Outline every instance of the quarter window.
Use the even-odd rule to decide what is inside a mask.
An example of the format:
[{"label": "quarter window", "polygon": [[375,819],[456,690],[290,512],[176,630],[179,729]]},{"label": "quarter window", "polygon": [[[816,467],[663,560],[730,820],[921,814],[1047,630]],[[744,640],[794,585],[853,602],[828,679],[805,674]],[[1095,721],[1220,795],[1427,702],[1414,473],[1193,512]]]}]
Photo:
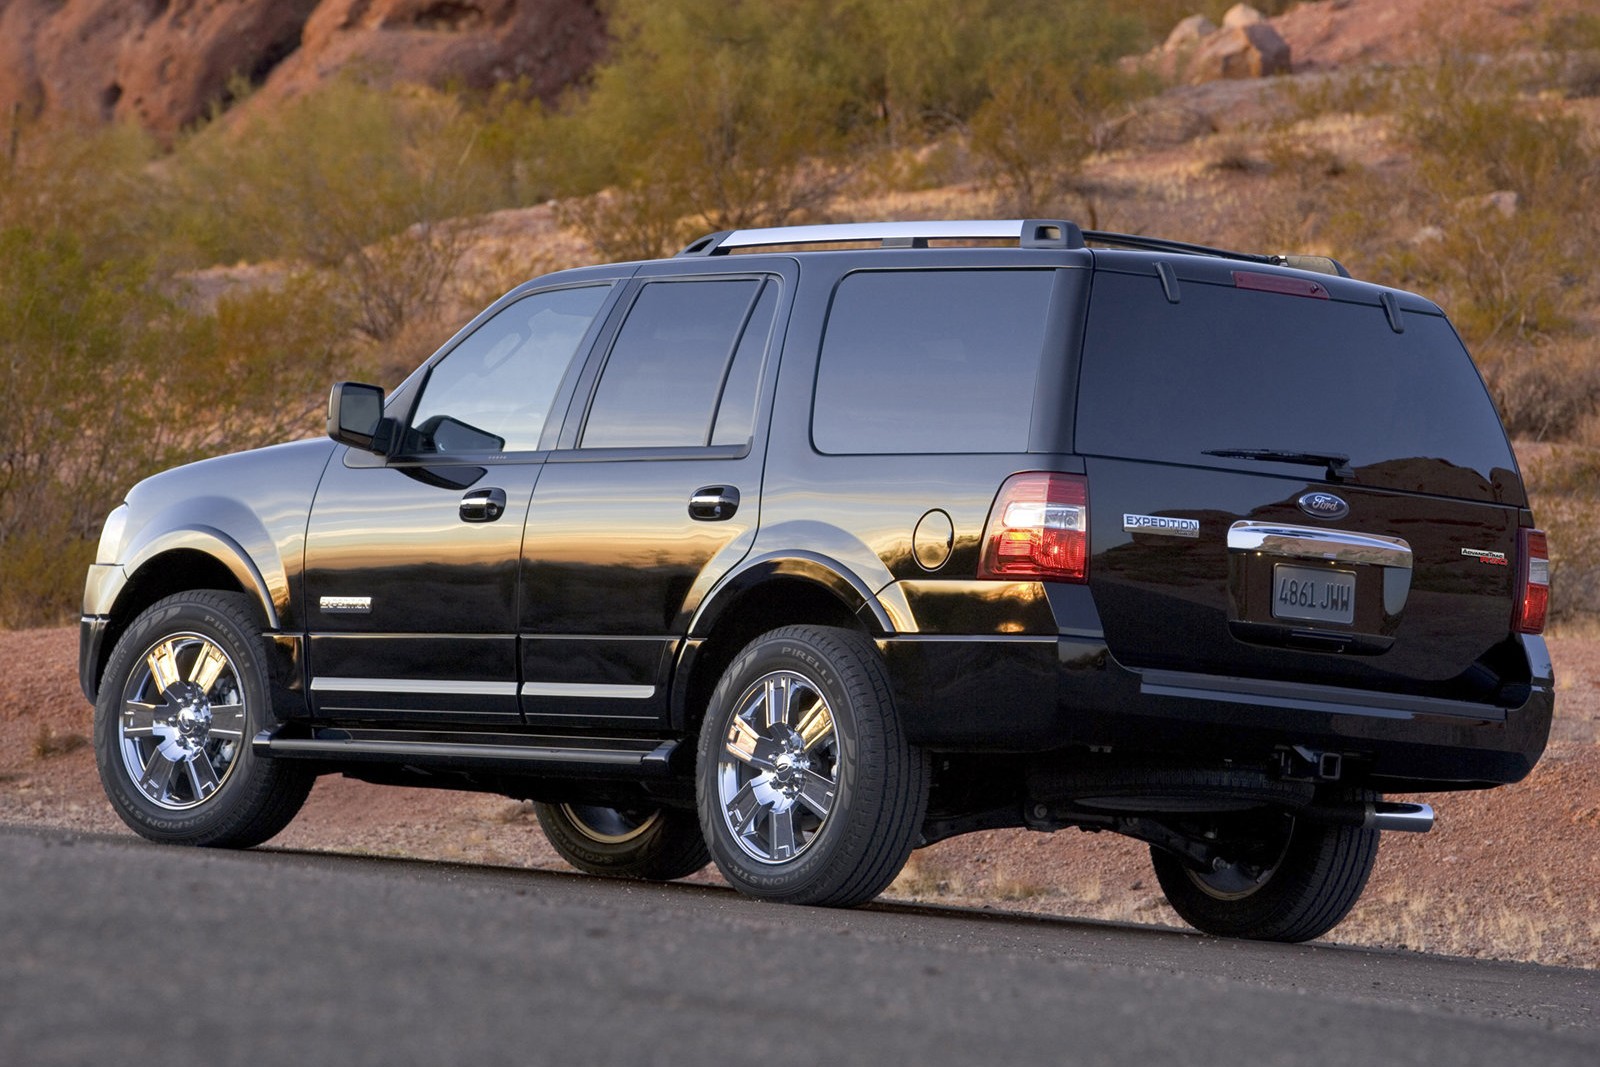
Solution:
[{"label": "quarter window", "polygon": [[1054,276],[1049,270],[862,272],[845,277],[836,291],[821,351],[812,418],[813,440],[818,451],[840,454],[1025,452]]}]

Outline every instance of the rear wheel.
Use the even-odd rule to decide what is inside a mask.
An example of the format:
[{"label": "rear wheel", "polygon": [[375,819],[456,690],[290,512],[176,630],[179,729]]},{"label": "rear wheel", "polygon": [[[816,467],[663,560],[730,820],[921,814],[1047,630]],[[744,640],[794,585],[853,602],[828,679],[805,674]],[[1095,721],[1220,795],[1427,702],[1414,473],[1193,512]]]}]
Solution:
[{"label": "rear wheel", "polygon": [[650,807],[616,808],[589,805],[536,803],[535,811],[545,835],[557,852],[573,867],[592,875],[663,881],[684,877],[704,868],[710,859],[694,811]]},{"label": "rear wheel", "polygon": [[301,767],[256,756],[250,739],[267,724],[271,685],[254,604],[241,593],[195,590],[159,600],[134,620],[117,644],[102,680],[95,715],[95,748],[102,784],[117,814],[137,833],[157,841],[217,847],[249,847],[271,839],[291,821],[307,797],[315,776]]},{"label": "rear wheel", "polygon": [[929,776],[927,756],[907,743],[897,716],[884,665],[869,639],[853,631],[818,626],[791,626],[769,632],[752,642],[731,664],[712,695],[701,733],[697,766],[700,818],[711,853],[727,881],[747,895],[793,903],[850,906],[870,900],[887,887],[905,864],[925,814]]},{"label": "rear wheel", "polygon": [[1250,843],[1228,848],[1210,870],[1200,870],[1160,847],[1151,848],[1153,867],[1168,902],[1187,923],[1203,932],[1219,936],[1288,942],[1306,941],[1322,935],[1342,921],[1362,893],[1375,862],[1379,841],[1379,831],[1303,820],[1282,812],[1249,817],[1242,832],[1237,822],[1223,833],[1230,836],[1249,834]]}]

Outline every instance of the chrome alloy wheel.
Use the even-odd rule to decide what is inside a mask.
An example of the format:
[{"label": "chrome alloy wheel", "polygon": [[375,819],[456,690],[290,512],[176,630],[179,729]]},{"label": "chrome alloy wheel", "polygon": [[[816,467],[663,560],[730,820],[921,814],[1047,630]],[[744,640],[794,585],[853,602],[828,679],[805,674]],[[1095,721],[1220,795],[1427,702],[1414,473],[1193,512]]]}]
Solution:
[{"label": "chrome alloy wheel", "polygon": [[195,808],[213,796],[233,771],[241,748],[246,719],[240,675],[233,661],[215,641],[195,633],[178,633],[164,637],[146,651],[125,684],[118,722],[118,745],[124,770],[143,796],[161,808],[178,811]]},{"label": "chrome alloy wheel", "polygon": [[607,807],[563,804],[559,808],[583,836],[597,843],[615,845],[625,844],[646,834],[663,816],[658,808],[641,817],[632,812]]},{"label": "chrome alloy wheel", "polygon": [[821,692],[802,674],[776,670],[753,681],[736,700],[718,763],[717,783],[722,816],[738,847],[750,858],[769,864],[789,862],[804,853],[822,833],[840,790],[840,760],[833,713]]},{"label": "chrome alloy wheel", "polygon": [[1219,859],[1210,871],[1202,872],[1186,867],[1185,874],[1201,892],[1218,901],[1236,901],[1250,897],[1273,878],[1287,853],[1294,823],[1290,820],[1279,845],[1271,850],[1272,858],[1265,864],[1247,861],[1226,861]]}]

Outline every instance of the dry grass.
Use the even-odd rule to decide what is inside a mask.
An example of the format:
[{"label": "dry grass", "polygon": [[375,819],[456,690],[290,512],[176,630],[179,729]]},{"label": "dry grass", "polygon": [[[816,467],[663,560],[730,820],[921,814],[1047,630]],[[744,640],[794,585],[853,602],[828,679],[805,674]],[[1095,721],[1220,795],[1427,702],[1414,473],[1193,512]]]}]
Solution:
[{"label": "dry grass", "polygon": [[912,901],[922,903],[965,895],[965,887],[954,874],[952,869],[925,854],[913,854],[885,894],[886,898]]},{"label": "dry grass", "polygon": [[1456,894],[1415,892],[1411,886],[1396,886],[1366,897],[1330,937],[1335,940],[1447,955],[1475,956],[1511,960],[1534,960],[1547,964],[1594,968],[1593,947],[1600,939],[1600,905],[1592,900],[1576,902],[1565,900],[1547,876],[1541,891],[1519,893],[1486,909]]},{"label": "dry grass", "polygon": [[35,759],[49,759],[69,754],[89,746],[89,739],[84,735],[73,732],[56,733],[48,723],[41,723],[33,739],[31,751]]}]

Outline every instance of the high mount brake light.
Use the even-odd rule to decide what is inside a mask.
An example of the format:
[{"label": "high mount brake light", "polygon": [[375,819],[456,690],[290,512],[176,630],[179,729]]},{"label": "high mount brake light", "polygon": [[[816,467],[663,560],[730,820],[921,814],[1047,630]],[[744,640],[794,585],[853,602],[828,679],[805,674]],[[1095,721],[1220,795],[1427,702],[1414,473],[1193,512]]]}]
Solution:
[{"label": "high mount brake light", "polygon": [[978,577],[993,579],[1030,579],[1087,582],[1088,558],[1087,481],[1081,476],[1047,472],[1026,472],[1011,476],[1001,487],[986,525]]},{"label": "high mount brake light", "polygon": [[1547,617],[1549,602],[1549,556],[1547,536],[1543,531],[1532,529],[1520,529],[1518,537],[1518,575],[1515,599],[1514,629],[1520,633],[1537,634],[1543,631]]}]

